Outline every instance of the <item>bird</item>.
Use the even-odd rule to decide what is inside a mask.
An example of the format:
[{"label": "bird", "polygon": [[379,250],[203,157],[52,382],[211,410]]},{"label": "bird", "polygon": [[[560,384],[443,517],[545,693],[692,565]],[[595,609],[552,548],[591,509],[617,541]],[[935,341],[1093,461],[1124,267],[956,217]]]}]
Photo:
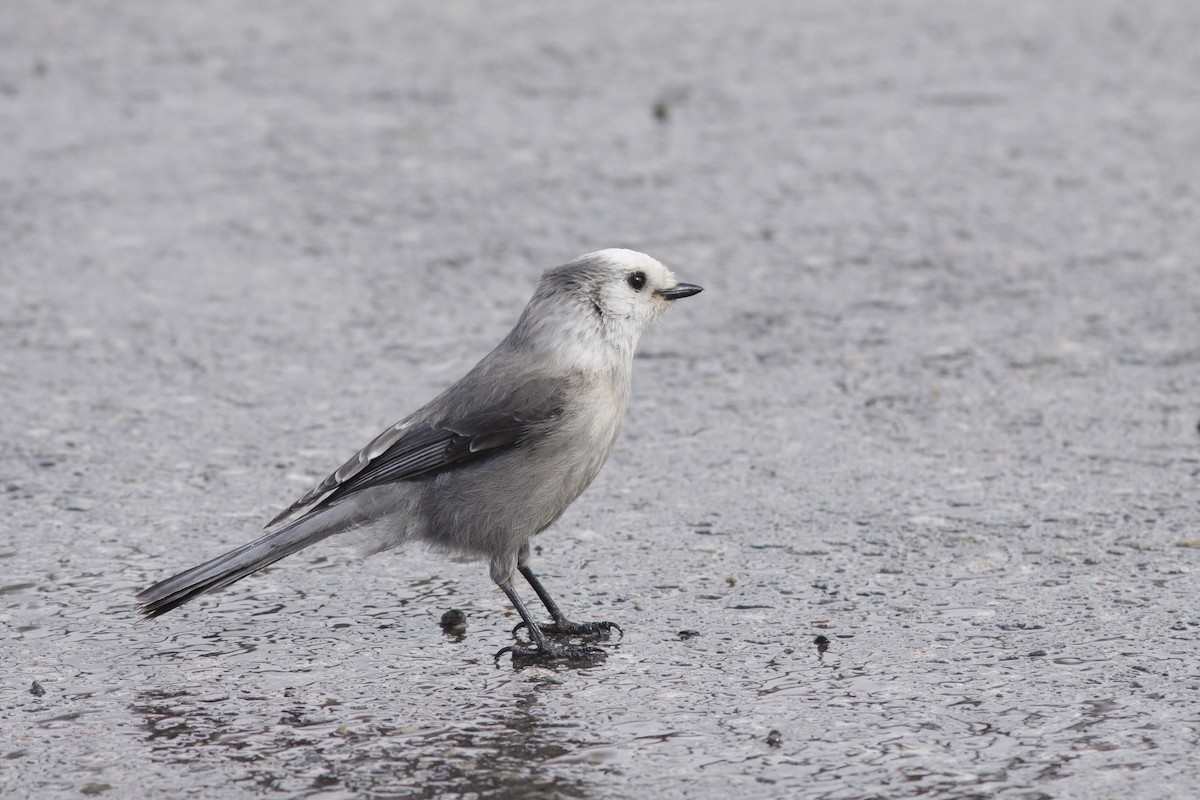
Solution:
[{"label": "bird", "polygon": [[[595,478],[614,448],[628,404],[635,347],[646,328],[676,301],[702,292],[701,286],[681,282],[659,260],[640,252],[615,247],[586,254],[544,272],[514,327],[496,347],[459,380],[416,411],[382,432],[331,474],[273,518],[260,538],[145,588],[135,597],[144,616],[157,617],[203,594],[222,588],[331,536],[358,531],[372,554],[417,541],[447,555],[487,561],[490,575],[522,618],[512,634],[525,627],[530,642],[502,648],[495,656],[546,662],[591,659],[604,652],[589,645],[551,640],[606,635],[621,628],[610,621],[576,623],[567,618],[530,567],[530,539],[554,524]],[[513,586],[518,574],[525,579],[552,618],[549,624],[538,624]]]}]

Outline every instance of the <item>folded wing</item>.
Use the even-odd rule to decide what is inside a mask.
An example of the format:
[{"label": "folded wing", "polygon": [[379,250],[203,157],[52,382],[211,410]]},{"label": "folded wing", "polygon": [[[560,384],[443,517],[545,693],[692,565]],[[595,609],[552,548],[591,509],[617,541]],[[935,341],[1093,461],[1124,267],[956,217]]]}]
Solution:
[{"label": "folded wing", "polygon": [[420,479],[482,459],[527,442],[538,434],[563,411],[563,382],[533,381],[487,407],[460,416],[430,421],[420,419],[418,414],[384,431],[333,473],[268,523],[269,528],[281,523],[308,506],[308,515],[359,491],[393,482]]}]

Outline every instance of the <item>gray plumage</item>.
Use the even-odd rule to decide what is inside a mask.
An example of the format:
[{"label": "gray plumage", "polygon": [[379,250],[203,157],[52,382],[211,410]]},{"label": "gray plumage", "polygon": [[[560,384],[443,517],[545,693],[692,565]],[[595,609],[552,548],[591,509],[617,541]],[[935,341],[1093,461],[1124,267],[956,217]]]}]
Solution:
[{"label": "gray plumage", "polygon": [[651,257],[628,250],[603,250],[546,271],[514,329],[464,377],[413,414],[380,434],[346,463],[272,520],[264,537],[147,588],[137,596],[144,614],[159,616],[198,595],[229,584],[329,536],[362,528],[374,552],[418,540],[444,552],[488,559],[492,579],[514,600],[541,651],[552,652],[510,587],[520,569],[558,621],[568,625],[527,567],[530,538],[550,526],[592,481],[611,453],[627,406],[634,348],[644,328],[676,299],[700,292],[700,287],[677,283],[672,273]]}]

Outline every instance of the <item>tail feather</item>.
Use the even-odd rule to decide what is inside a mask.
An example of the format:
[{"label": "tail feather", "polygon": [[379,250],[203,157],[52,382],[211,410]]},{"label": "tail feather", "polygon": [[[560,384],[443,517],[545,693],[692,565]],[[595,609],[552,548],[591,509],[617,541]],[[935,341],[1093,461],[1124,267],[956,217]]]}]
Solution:
[{"label": "tail feather", "polygon": [[157,617],[200,595],[231,584],[283,558],[345,529],[343,525],[317,524],[321,515],[300,519],[276,531],[268,533],[249,543],[152,585],[137,595],[140,611],[148,617]]}]

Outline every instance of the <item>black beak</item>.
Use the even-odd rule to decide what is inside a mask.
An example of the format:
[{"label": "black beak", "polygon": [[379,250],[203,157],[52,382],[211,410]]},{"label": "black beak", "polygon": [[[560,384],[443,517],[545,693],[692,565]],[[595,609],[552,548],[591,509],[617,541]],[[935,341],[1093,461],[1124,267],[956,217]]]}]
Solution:
[{"label": "black beak", "polygon": [[655,293],[668,300],[673,300],[691,296],[702,292],[703,288],[697,285],[685,283],[679,283],[672,288],[656,290]]}]

